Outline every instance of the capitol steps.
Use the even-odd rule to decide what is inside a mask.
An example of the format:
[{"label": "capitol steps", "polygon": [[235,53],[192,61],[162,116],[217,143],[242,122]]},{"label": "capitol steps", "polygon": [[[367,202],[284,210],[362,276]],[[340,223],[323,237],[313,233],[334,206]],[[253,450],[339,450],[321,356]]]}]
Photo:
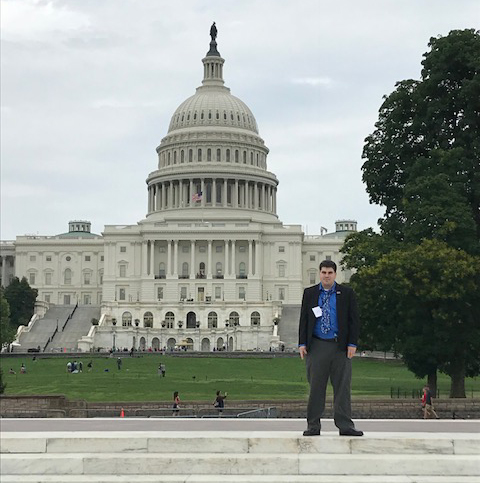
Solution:
[{"label": "capitol steps", "polygon": [[111,483],[115,482],[146,483],[152,482],[167,483],[173,482],[198,483],[214,482],[237,483],[309,482],[330,483],[413,483],[471,483],[480,481],[480,435],[468,433],[370,433],[361,438],[340,437],[335,433],[324,433],[321,437],[305,438],[294,432],[227,432],[213,431],[171,432],[114,432],[33,433],[3,433],[1,440],[1,483],[35,482],[40,483]]}]

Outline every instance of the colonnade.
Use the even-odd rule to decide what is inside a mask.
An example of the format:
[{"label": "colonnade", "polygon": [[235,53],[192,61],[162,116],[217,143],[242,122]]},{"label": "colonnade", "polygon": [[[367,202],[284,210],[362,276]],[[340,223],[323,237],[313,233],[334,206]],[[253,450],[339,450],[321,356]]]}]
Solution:
[{"label": "colonnade", "polygon": [[[190,207],[197,206],[244,208],[276,213],[276,186],[263,182],[209,178],[196,179],[192,178],[185,180],[174,180],[161,182],[150,185],[148,189],[148,213],[166,209]],[[196,201],[194,196],[201,193]]]},{"label": "colonnade", "polygon": [[[194,279],[199,277],[198,263],[200,251],[196,249],[206,245],[207,251],[205,270],[201,277],[206,279],[219,278],[246,278],[254,276],[260,276],[262,242],[251,240],[225,240],[220,242],[216,240],[174,240],[147,240],[142,243],[142,277],[159,276],[158,266],[161,262],[165,263],[165,278],[178,278],[180,274],[184,278]],[[179,264],[186,261],[184,256],[180,262],[179,251],[180,245],[189,247],[190,255],[188,259],[189,269],[188,275],[181,273]],[[238,260],[240,243],[247,250],[245,266],[245,272],[240,274]],[[213,243],[217,246],[222,246],[223,257],[213,256]],[[222,273],[217,273],[215,266],[220,259],[222,264]],[[166,253],[158,253],[160,246],[165,248],[166,243]]]}]

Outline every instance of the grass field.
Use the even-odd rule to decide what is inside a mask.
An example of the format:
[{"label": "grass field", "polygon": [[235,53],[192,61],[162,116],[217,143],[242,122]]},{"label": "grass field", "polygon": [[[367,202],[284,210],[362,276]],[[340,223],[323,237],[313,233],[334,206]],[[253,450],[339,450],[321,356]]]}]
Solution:
[{"label": "grass field", "polygon": [[[84,373],[70,374],[66,372],[67,358],[40,358],[33,362],[31,356],[23,358],[1,358],[0,363],[7,386],[5,395],[64,395],[70,399],[84,399],[88,401],[171,401],[173,391],[178,390],[183,401],[196,400],[213,401],[216,390],[227,391],[231,400],[306,399],[308,392],[303,361],[298,358],[281,358],[263,359],[255,358],[237,359],[214,357],[208,358],[174,357],[167,355],[147,354],[136,358],[122,357],[122,369],[118,370],[115,358],[106,357],[82,358]],[[353,362],[352,396],[373,397],[390,397],[391,387],[398,388],[410,398],[413,391],[420,390],[424,381],[417,379],[398,361],[373,360],[356,357]],[[466,379],[467,397],[480,396],[480,379]],[[448,377],[440,374],[438,382],[441,397],[448,397],[450,382]],[[162,378],[157,373],[159,362],[166,365],[166,377]],[[20,375],[20,366],[24,361],[28,373]],[[93,360],[93,370],[88,373],[87,362]],[[16,371],[15,375],[7,373],[11,367]]]}]

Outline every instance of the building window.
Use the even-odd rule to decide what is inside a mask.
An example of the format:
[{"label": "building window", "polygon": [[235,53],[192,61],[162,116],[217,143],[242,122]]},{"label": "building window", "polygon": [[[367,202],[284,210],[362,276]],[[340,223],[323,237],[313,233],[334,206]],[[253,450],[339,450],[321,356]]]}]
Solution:
[{"label": "building window", "polygon": [[104,255],[101,255],[100,257],[100,261],[103,262],[104,260]]},{"label": "building window", "polygon": [[189,149],[188,157],[188,161],[191,162],[193,162],[193,150],[191,149]]},{"label": "building window", "polygon": [[67,262],[70,262],[71,261],[71,257],[69,256],[67,256],[66,259]]},{"label": "building window", "polygon": [[52,273],[50,272],[46,272],[45,275],[45,285],[51,285],[52,283]]},{"label": "building window", "polygon": [[185,158],[184,154],[184,150],[181,150],[180,155],[180,162],[183,163],[184,163],[184,158]]},{"label": "building window", "polygon": [[216,300],[220,300],[222,297],[221,288],[220,286],[216,286],[214,290],[214,296]]},{"label": "building window", "polygon": [[309,283],[313,285],[314,284],[316,283],[316,272],[314,271],[310,271],[309,274]]},{"label": "building window", "polygon": [[221,161],[221,151],[222,150],[218,149],[216,151],[216,161],[219,162]]},{"label": "building window", "polygon": [[180,300],[182,301],[186,300],[187,296],[187,287],[180,287]]},{"label": "building window", "polygon": [[199,252],[201,253],[205,253],[206,251],[206,246],[204,245],[200,245],[199,248]]},{"label": "building window", "polygon": [[279,300],[284,301],[285,299],[285,288],[281,287],[280,289],[279,287],[278,298]]},{"label": "building window", "polygon": [[122,326],[127,327],[131,326],[132,324],[132,315],[131,313],[127,311],[122,314]]},{"label": "building window", "polygon": [[222,276],[223,274],[223,266],[221,262],[217,262],[216,265],[216,275],[218,276]]},{"label": "building window", "polygon": [[162,253],[166,253],[166,247],[164,246],[160,246],[159,248],[159,252]]},{"label": "building window", "polygon": [[164,262],[160,262],[159,267],[159,278],[166,278],[166,273],[165,264]]},{"label": "building window", "polygon": [[172,328],[174,327],[175,317],[173,312],[167,312],[165,316],[166,327],[171,329]]},{"label": "building window", "polygon": [[157,300],[159,301],[163,300],[164,294],[164,292],[163,287],[157,287]]},{"label": "building window", "polygon": [[197,160],[199,162],[203,161],[202,160],[202,150],[200,149],[198,149]]},{"label": "building window", "polygon": [[256,312],[252,312],[251,317],[251,325],[254,326],[259,326],[260,324],[260,315],[259,313],[255,311]]},{"label": "building window", "polygon": [[119,291],[119,300],[124,301],[126,300],[126,292],[124,288],[120,288]]},{"label": "building window", "polygon": [[126,246],[121,246],[120,248],[120,252],[123,253],[127,252],[126,251]]},{"label": "building window", "polygon": [[84,294],[83,299],[83,304],[86,305],[91,305],[91,295],[89,294]]},{"label": "building window", "polygon": [[238,298],[241,300],[246,300],[246,292],[245,287],[242,286],[238,288]]},{"label": "building window", "polygon": [[230,313],[229,318],[229,322],[230,326],[236,326],[240,325],[239,320],[239,314],[235,311],[234,311]]},{"label": "building window", "polygon": [[278,248],[279,253],[284,253],[285,251],[285,246],[279,246],[279,250]]},{"label": "building window", "polygon": [[32,272],[33,273],[29,273],[29,283],[30,285],[34,285],[36,280],[36,274]]},{"label": "building window", "polygon": [[47,262],[51,262],[52,261],[52,257],[50,256],[46,256],[46,260]]},{"label": "building window", "polygon": [[235,162],[238,163],[239,161],[239,151],[237,150],[235,150]]},{"label": "building window", "polygon": [[182,277],[188,277],[189,275],[189,264],[186,262],[185,261],[182,265]]},{"label": "building window", "polygon": [[219,245],[215,246],[215,249],[216,253],[222,253],[223,251],[223,246]]},{"label": "building window", "polygon": [[332,259],[333,258],[329,255],[328,254],[325,258],[326,260],[331,261]]},{"label": "building window", "polygon": [[242,261],[239,265],[239,276],[244,277],[246,274],[246,264],[243,262]]},{"label": "building window", "polygon": [[285,264],[279,264],[278,267],[278,276],[281,278],[285,277]]},{"label": "building window", "polygon": [[227,149],[226,152],[226,162],[230,162],[230,149]]},{"label": "building window", "polygon": [[207,161],[211,161],[211,150],[209,147],[207,150]]},{"label": "building window", "polygon": [[216,312],[209,312],[208,317],[208,328],[213,329],[218,327],[218,317]]},{"label": "building window", "polygon": [[313,262],[316,260],[316,256],[314,255],[310,255],[310,261],[314,261]]},{"label": "building window", "polygon": [[36,257],[35,255],[31,255],[30,258],[30,262],[34,262],[36,261]]},{"label": "building window", "polygon": [[189,251],[189,247],[188,245],[184,245],[183,247],[182,245],[182,252],[184,253],[188,253]]},{"label": "building window", "polygon": [[85,257],[85,261],[88,262],[90,262],[91,261],[91,257],[87,255]]},{"label": "building window", "polygon": [[71,282],[72,274],[71,270],[67,268],[64,273],[64,284],[67,285],[71,285]]},{"label": "building window", "polygon": [[84,285],[89,285],[91,281],[91,274],[90,272],[86,272],[82,275],[84,275],[84,281],[83,279]]},{"label": "building window", "polygon": [[50,294],[45,294],[44,296],[44,300],[46,303],[50,303]]},{"label": "building window", "polygon": [[152,328],[153,326],[153,314],[150,312],[145,312],[144,316],[143,317],[144,327],[148,327]]},{"label": "building window", "polygon": [[119,275],[121,278],[125,278],[126,276],[126,266],[125,264],[121,264],[120,266],[119,264]]},{"label": "building window", "polygon": [[102,285],[103,283],[103,271],[100,271],[99,274],[99,284]]},{"label": "building window", "polygon": [[246,246],[244,245],[239,245],[238,248],[239,252],[244,252],[242,253],[246,252]]}]

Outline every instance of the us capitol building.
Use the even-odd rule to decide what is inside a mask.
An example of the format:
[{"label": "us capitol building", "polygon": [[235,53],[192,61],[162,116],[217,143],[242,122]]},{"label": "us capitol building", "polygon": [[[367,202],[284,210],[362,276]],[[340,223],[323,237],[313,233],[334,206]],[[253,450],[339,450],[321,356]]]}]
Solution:
[{"label": "us capitol building", "polygon": [[[334,233],[306,236],[299,225],[284,225],[277,216],[278,179],[268,168],[267,159],[269,151],[261,137],[252,111],[224,85],[223,74],[224,61],[217,49],[216,30],[207,53],[203,60],[203,82],[194,95],[185,100],[174,112],[167,133],[158,146],[156,168],[147,176],[148,204],[146,218],[133,225],[106,225],[102,235],[93,235],[89,221],[71,221],[67,233],[54,236],[18,236],[15,241],[1,243],[2,285],[7,285],[12,276],[25,277],[38,292],[36,324],[41,324],[53,307],[78,305],[79,314],[84,307],[98,310],[98,325],[91,325],[79,336],[76,348],[84,351],[122,347],[144,350],[185,345],[195,350],[265,350],[296,347],[299,310],[304,287],[318,283],[318,265],[323,258],[340,262],[339,250],[347,234],[357,230],[354,220],[337,221]],[[348,280],[350,274],[339,269],[338,282]]]}]

